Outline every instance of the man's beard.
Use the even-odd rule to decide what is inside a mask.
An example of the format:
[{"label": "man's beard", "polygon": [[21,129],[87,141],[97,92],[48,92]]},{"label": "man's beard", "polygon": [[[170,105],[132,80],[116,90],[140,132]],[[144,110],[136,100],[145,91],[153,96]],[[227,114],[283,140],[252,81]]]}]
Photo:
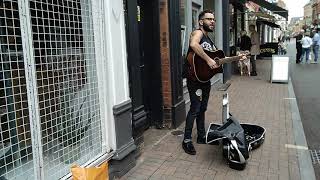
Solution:
[{"label": "man's beard", "polygon": [[203,24],[203,29],[208,32],[213,32],[213,29],[210,29],[209,25],[205,24]]}]

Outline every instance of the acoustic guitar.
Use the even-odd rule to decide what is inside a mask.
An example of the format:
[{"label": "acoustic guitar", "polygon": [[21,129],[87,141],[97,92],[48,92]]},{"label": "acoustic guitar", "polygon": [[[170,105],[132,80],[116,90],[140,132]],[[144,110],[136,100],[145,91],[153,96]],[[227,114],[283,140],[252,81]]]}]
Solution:
[{"label": "acoustic guitar", "polygon": [[204,60],[194,52],[190,51],[187,56],[187,60],[190,66],[192,73],[193,78],[203,83],[208,82],[215,74],[224,72],[223,71],[222,64],[241,60],[241,56],[239,55],[247,55],[250,53],[248,52],[244,52],[237,56],[229,57],[225,57],[225,53],[221,50],[211,51],[204,50],[206,54],[216,62],[219,67],[217,68],[211,69],[205,60]]}]

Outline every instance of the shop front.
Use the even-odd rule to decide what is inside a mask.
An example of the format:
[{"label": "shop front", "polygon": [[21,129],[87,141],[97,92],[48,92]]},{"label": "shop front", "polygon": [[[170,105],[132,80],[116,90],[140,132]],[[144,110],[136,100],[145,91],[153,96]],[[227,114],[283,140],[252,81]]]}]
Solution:
[{"label": "shop front", "polygon": [[[118,153],[119,148],[116,143],[115,125],[112,106],[129,101],[126,69],[114,66],[115,62],[122,65],[125,49],[121,35],[124,30],[122,8],[122,3],[113,3],[113,15],[117,18],[110,18],[109,11],[105,8],[110,6],[109,1],[92,1],[88,0],[72,1],[11,0],[0,3],[0,29],[1,33],[0,44],[0,115],[1,119],[0,134],[0,179],[57,179],[70,177],[70,168],[73,163],[83,166],[94,166],[109,160]],[[107,45],[106,40],[112,41],[106,32],[117,32],[119,39]],[[124,71],[116,77],[116,81],[123,82],[115,85],[114,72]],[[116,50],[122,56],[112,57]],[[126,141],[132,140],[131,132]],[[128,126],[124,126],[124,131],[129,131]],[[113,23],[112,28],[106,22]],[[116,93],[111,89],[120,89]]]},{"label": "shop front", "polygon": [[266,57],[270,57],[274,54],[278,54],[278,41],[277,37],[273,33],[275,29],[279,29],[280,32],[283,31],[279,28],[282,28],[276,23],[279,21],[284,21],[288,20],[288,12],[287,10],[280,7],[273,3],[268,2],[263,0],[250,0],[260,6],[263,10],[261,8],[257,15],[255,20],[260,34],[261,36],[261,42],[260,49],[261,51],[260,56],[261,58]]},{"label": "shop front", "polygon": [[[248,28],[250,24],[254,24],[256,27],[256,29],[260,35],[261,48],[261,52],[260,57],[269,57],[273,54],[277,54],[278,50],[278,42],[274,40],[274,29],[280,29],[277,31],[281,31],[277,21],[286,21],[283,19],[287,19],[288,15],[288,11],[280,7],[275,4],[262,0],[252,0],[248,1],[242,0],[238,1],[236,0],[232,0],[230,4],[231,17],[229,18],[232,20],[230,24],[231,28],[230,34],[231,38],[230,43],[231,54],[235,54],[238,48],[240,35],[241,30],[245,30],[249,35]],[[237,66],[234,62],[234,72],[237,72]]]},{"label": "shop front", "polygon": [[272,57],[272,55],[277,54],[278,54],[278,40],[272,40],[275,38],[264,38],[267,37],[263,35],[267,34],[271,34],[267,31],[269,31],[273,32],[274,29],[279,28],[280,28],[280,26],[274,22],[259,18],[256,20],[257,26],[259,26],[261,30],[260,31],[263,37],[262,39],[261,37],[260,53],[259,57],[261,58],[268,57]]}]

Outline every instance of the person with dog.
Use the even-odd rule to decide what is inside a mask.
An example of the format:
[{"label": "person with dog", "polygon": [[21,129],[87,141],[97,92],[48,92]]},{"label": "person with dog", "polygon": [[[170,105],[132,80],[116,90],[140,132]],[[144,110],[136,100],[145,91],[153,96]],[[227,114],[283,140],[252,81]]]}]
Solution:
[{"label": "person with dog", "polygon": [[255,25],[251,24],[250,26],[249,24],[249,30],[251,33],[251,43],[252,45],[250,51],[250,55],[251,55],[250,59],[252,68],[251,75],[252,76],[257,76],[256,67],[256,59],[258,54],[259,56],[260,52],[260,38],[259,34],[255,29]]},{"label": "person with dog", "polygon": [[[248,36],[246,31],[241,31],[240,44],[239,43],[240,51],[245,52],[250,52],[251,46],[252,46],[251,42],[251,38]],[[247,73],[249,76],[251,75],[250,68],[251,67],[249,59],[248,59],[244,61],[239,61],[240,72],[241,76],[242,76],[244,72],[243,71],[244,69],[242,68],[246,67],[247,69]]]},{"label": "person with dog", "polygon": [[[190,98],[191,105],[188,113],[186,119],[184,138],[182,143],[182,147],[187,154],[194,155],[197,153],[192,142],[192,132],[194,121],[196,119],[197,131],[197,144],[205,144],[205,112],[207,108],[211,86],[210,81],[204,83],[200,82],[193,78],[192,73],[189,68],[186,74],[187,82],[187,86]],[[189,47],[188,52],[193,51],[205,61],[211,69],[219,67],[216,62],[207,55],[204,50],[211,51],[217,50],[217,49],[212,40],[209,38],[208,33],[213,31],[215,27],[215,17],[213,11],[209,10],[204,10],[199,14],[198,19],[199,28],[193,31],[190,36]]]},{"label": "person with dog", "polygon": [[240,46],[240,50],[243,51],[250,51],[251,47],[252,46],[250,37],[248,36],[246,31],[241,31]]}]

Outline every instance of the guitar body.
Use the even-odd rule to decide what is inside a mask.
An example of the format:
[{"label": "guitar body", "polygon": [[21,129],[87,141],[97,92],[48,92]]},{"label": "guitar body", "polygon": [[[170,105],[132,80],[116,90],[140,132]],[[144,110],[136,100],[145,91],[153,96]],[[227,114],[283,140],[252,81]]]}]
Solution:
[{"label": "guitar body", "polygon": [[[189,52],[187,58],[188,62],[191,67],[191,72],[192,70],[191,76],[193,76],[192,78],[199,81],[204,83],[209,81],[215,74],[224,72],[222,66],[217,67],[219,68],[212,69],[208,66],[207,62],[195,53],[193,52]],[[224,53],[222,50],[212,51],[206,51],[205,49],[205,53],[211,58],[216,61],[217,64],[219,64],[219,59],[221,59],[225,57]]]}]

